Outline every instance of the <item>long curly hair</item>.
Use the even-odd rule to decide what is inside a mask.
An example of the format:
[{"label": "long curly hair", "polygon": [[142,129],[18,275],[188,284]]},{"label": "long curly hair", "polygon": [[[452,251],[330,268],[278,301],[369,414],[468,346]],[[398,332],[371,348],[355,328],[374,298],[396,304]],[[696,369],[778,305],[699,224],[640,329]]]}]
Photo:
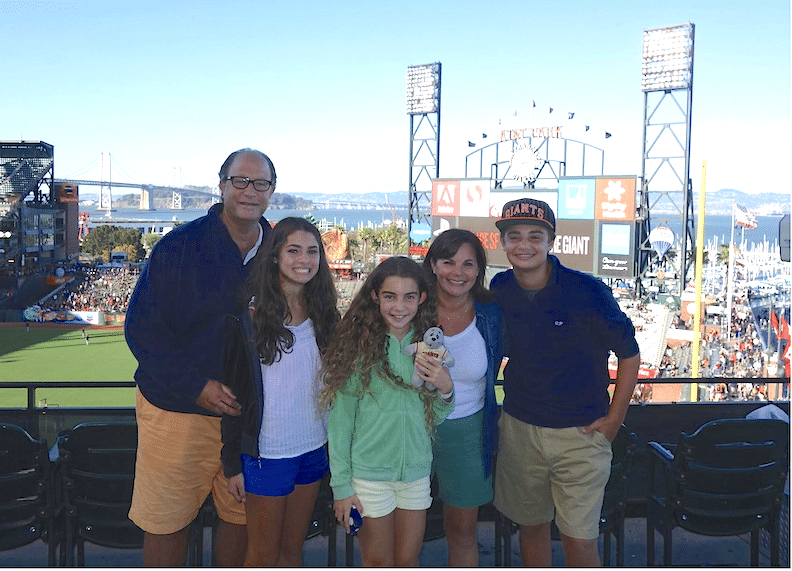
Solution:
[{"label": "long curly hair", "polygon": [[257,256],[257,264],[250,277],[246,294],[248,299],[254,297],[252,318],[258,350],[262,363],[268,365],[279,359],[282,353],[290,352],[295,340],[293,335],[283,323],[291,321],[291,313],[281,286],[278,259],[282,249],[292,234],[299,231],[304,231],[314,236],[319,247],[319,265],[317,274],[302,288],[302,300],[314,327],[317,345],[321,351],[328,346],[334,329],[340,318],[337,306],[337,293],[327,261],[320,233],[316,227],[306,219],[295,217],[287,217],[278,222],[269,234],[261,256]]},{"label": "long curly hair", "polygon": [[413,340],[421,340],[427,328],[435,324],[436,316],[431,312],[429,300],[434,294],[420,265],[407,257],[398,256],[385,259],[369,276],[354,298],[348,310],[339,323],[324,356],[324,378],[320,401],[321,408],[331,407],[338,391],[344,390],[350,375],[354,372],[359,375],[361,386],[360,398],[369,391],[373,372],[396,387],[419,392],[424,405],[425,418],[431,434],[434,427],[432,404],[433,398],[438,398],[437,393],[411,386],[410,379],[403,379],[392,371],[388,359],[388,326],[381,314],[379,305],[372,299],[372,292],[378,295],[385,280],[392,276],[413,279],[418,286],[419,294],[426,293],[428,299],[418,307],[418,311],[412,322],[414,329]]}]

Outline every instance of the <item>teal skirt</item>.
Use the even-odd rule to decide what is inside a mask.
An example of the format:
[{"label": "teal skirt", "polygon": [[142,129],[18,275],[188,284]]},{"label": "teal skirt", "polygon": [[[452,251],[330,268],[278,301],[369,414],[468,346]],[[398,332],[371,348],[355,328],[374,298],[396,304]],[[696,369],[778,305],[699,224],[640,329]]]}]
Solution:
[{"label": "teal skirt", "polygon": [[472,415],[458,419],[446,420],[436,427],[436,435],[433,445],[433,471],[438,479],[438,498],[447,504],[458,507],[475,507],[489,503],[493,498],[493,490],[492,475],[485,477],[482,456],[482,434],[484,413],[483,409]]}]

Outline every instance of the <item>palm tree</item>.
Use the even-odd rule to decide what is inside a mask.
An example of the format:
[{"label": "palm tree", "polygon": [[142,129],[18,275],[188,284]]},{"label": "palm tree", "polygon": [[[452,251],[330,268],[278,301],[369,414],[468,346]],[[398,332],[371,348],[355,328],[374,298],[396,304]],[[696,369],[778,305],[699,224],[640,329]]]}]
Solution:
[{"label": "palm tree", "polygon": [[362,241],[363,245],[363,255],[362,260],[364,264],[368,262],[368,245],[370,241],[374,239],[374,231],[368,227],[364,227],[359,230],[357,234],[358,241]]},{"label": "palm tree", "polygon": [[380,228],[375,231],[375,238],[383,245],[387,244],[390,245],[390,254],[393,255],[406,253],[406,236],[403,230],[395,225],[391,225],[385,228]]},{"label": "palm tree", "polygon": [[726,244],[720,247],[718,251],[717,258],[717,262],[727,264],[729,259],[729,253],[730,245]]}]

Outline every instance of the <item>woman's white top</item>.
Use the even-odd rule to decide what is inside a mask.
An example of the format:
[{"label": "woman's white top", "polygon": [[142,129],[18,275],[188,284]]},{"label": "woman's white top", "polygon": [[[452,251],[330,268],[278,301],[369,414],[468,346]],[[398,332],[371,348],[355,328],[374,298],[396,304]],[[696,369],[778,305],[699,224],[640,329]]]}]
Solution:
[{"label": "woman's white top", "polygon": [[295,340],[290,352],[282,352],[279,359],[269,365],[261,364],[264,398],[263,420],[259,437],[259,453],[262,458],[292,458],[316,449],[327,443],[327,413],[320,414],[318,404],[321,385],[320,373],[321,363],[312,321],[308,319],[296,326],[286,326],[294,336]]},{"label": "woman's white top", "polygon": [[446,419],[464,418],[477,412],[484,407],[486,384],[487,360],[486,346],[483,338],[476,326],[476,317],[464,331],[454,335],[444,337],[444,345],[454,359],[454,365],[448,369],[454,385],[454,392],[455,408]]}]

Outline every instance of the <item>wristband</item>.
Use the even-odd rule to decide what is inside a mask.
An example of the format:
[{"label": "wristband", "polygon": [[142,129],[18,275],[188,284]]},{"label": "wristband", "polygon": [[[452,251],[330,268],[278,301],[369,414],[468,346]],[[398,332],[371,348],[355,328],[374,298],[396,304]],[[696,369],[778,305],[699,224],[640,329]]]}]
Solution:
[{"label": "wristband", "polygon": [[451,397],[454,393],[454,391],[453,386],[450,392],[443,394],[442,393],[438,395],[443,399],[446,400]]}]

